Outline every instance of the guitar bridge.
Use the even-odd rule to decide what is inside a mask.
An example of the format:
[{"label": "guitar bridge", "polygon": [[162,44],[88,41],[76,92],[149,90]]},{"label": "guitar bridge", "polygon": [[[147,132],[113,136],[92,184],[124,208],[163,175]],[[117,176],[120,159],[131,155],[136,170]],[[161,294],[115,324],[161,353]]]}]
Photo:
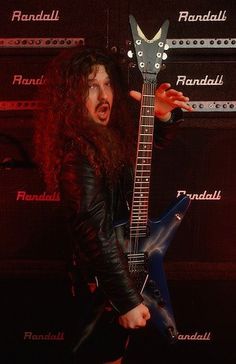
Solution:
[{"label": "guitar bridge", "polygon": [[139,290],[141,294],[146,284],[148,277],[147,262],[148,256],[147,252],[140,252],[136,253],[126,253],[126,256],[128,261],[129,271],[135,283],[138,290]]}]

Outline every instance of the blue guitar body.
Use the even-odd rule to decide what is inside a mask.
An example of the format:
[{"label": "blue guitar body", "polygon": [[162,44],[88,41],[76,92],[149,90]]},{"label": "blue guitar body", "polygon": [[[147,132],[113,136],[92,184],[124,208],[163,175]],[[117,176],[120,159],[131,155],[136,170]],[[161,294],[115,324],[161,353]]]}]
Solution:
[{"label": "blue guitar body", "polygon": [[[158,219],[153,221],[149,220],[148,227],[148,236],[144,238],[138,238],[138,251],[134,253],[129,251],[130,241],[126,240],[126,244],[123,248],[128,258],[130,272],[140,289],[142,293],[145,303],[149,308],[151,315],[151,322],[153,327],[157,328],[158,331],[172,343],[176,340],[178,334],[172,308],[165,274],[163,266],[163,259],[172,239],[184,216],[190,204],[190,200],[188,196],[184,195],[180,195]],[[124,223],[116,227],[117,235],[119,240],[125,232]]]}]

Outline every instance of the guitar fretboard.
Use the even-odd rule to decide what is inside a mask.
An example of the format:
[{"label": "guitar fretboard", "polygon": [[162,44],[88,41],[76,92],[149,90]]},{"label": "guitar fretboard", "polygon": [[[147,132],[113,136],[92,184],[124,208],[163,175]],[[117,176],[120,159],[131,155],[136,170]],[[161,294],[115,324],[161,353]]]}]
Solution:
[{"label": "guitar fretboard", "polygon": [[130,221],[130,237],[145,237],[147,233],[147,228],[149,204],[149,196],[151,172],[152,150],[153,142],[154,120],[155,85],[154,83],[148,82],[144,82],[142,90],[141,108],[140,110],[139,129],[135,173],[134,182],[133,197]]}]

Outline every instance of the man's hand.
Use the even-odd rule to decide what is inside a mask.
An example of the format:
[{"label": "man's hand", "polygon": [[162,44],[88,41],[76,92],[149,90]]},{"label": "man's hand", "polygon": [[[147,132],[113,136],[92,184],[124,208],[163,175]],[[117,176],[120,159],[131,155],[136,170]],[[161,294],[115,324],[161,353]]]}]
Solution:
[{"label": "man's hand", "polygon": [[[172,89],[170,83],[163,83],[156,89],[155,96],[155,116],[159,118],[162,121],[167,121],[170,119],[172,110],[178,107],[184,109],[188,111],[193,111],[192,107],[186,103],[189,101],[189,98],[183,95],[183,93],[176,90]],[[139,101],[141,100],[141,93],[136,91],[130,91],[130,96]]]},{"label": "man's hand", "polygon": [[128,329],[137,329],[145,326],[148,319],[150,319],[150,316],[149,309],[142,303],[137,306],[125,314],[120,316],[119,319],[119,324],[125,328]]}]

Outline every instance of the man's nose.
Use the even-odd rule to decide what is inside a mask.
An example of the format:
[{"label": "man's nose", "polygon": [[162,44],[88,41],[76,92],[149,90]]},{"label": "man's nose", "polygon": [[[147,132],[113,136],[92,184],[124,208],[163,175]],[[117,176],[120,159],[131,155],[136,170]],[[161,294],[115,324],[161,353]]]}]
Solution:
[{"label": "man's nose", "polygon": [[99,92],[99,98],[101,99],[105,99],[106,100],[108,96],[107,97],[107,93],[105,87],[101,86],[100,85]]}]

